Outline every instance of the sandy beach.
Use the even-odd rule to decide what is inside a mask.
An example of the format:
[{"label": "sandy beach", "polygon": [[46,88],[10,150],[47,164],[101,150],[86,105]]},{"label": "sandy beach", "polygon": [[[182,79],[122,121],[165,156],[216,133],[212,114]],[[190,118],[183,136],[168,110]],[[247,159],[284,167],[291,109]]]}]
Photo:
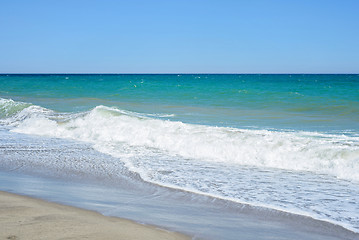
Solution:
[{"label": "sandy beach", "polygon": [[72,207],[49,202],[41,200],[0,191],[0,224],[1,228],[0,235],[0,239],[126,239],[130,239],[134,240],[139,239],[174,240],[191,239],[184,235],[167,231],[151,226],[143,225],[127,220],[114,217],[107,217],[95,212]]}]

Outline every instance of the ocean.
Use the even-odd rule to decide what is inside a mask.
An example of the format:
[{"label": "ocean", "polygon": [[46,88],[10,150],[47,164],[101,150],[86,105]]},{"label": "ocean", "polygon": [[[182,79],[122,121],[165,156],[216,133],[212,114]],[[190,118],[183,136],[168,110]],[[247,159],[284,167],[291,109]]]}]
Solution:
[{"label": "ocean", "polygon": [[[286,215],[302,217],[339,226],[358,237],[359,223],[359,75],[221,74],[52,74],[7,75],[3,74],[0,78],[0,169],[3,183],[12,178],[21,179],[22,174],[47,181],[69,181],[84,187],[93,182],[92,189],[112,189],[118,186],[131,192],[131,186],[140,186],[141,191],[155,191],[158,198],[164,197],[190,205],[199,200],[201,205],[212,205],[215,200],[217,209],[232,207],[239,208],[246,206],[265,215]],[[121,213],[114,210],[115,200],[103,198],[95,201],[95,196],[92,200],[96,210],[106,214],[135,219],[140,213],[127,216],[123,208]],[[188,226],[178,227],[173,219],[167,219],[162,215],[144,223],[155,224],[194,234],[197,230]],[[220,227],[222,239],[236,239],[236,225],[230,228]],[[8,187],[0,184],[0,190],[26,193],[26,187],[19,182]],[[210,239],[212,235],[207,230],[199,234],[199,238]],[[56,192],[46,196],[55,200],[64,196]],[[80,198],[80,192],[72,191],[71,196]],[[42,196],[34,190],[31,195]],[[35,189],[38,183],[28,187]],[[215,219],[209,225],[214,226]],[[91,198],[89,189],[87,197]]]}]

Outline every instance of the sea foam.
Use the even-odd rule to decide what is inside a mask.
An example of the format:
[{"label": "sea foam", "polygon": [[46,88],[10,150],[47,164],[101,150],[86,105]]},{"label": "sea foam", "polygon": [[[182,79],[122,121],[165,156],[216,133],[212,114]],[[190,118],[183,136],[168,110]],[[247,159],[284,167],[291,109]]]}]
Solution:
[{"label": "sea foam", "polygon": [[299,171],[308,171],[335,176],[344,179],[359,181],[359,138],[354,136],[327,134],[314,132],[261,130],[243,129],[190,124],[176,121],[157,119],[111,107],[98,106],[90,111],[71,115],[66,114],[56,114],[50,110],[32,105],[12,115],[7,121],[16,126],[12,131],[20,133],[42,135],[61,138],[66,138],[89,142],[99,146],[103,149],[108,145],[112,145],[116,143],[124,143],[131,146],[139,146],[156,149],[170,154],[201,161],[226,163],[231,164],[292,170]]}]

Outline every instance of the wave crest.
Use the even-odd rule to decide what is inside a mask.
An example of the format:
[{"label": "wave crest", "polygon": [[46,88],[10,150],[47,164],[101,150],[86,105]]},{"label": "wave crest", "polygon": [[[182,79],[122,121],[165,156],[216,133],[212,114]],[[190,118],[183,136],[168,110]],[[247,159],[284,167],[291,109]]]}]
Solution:
[{"label": "wave crest", "polygon": [[0,98],[0,119],[7,118],[8,118],[15,115],[24,109],[30,106],[32,105],[29,103],[20,102],[14,101],[11,99],[6,99]]}]

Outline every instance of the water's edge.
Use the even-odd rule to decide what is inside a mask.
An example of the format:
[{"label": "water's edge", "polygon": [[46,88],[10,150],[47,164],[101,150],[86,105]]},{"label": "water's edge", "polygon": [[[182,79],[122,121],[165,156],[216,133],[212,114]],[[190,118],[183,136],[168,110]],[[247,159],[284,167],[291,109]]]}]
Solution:
[{"label": "water's edge", "polygon": [[[241,235],[241,239],[267,239],[271,237],[282,239],[357,239],[359,235],[340,226],[299,215],[242,204],[184,191],[162,187],[142,181],[138,175],[123,174],[118,178],[114,179],[110,176],[96,175],[90,176],[80,171],[67,172],[67,170],[49,169],[45,172],[42,166],[32,166],[25,164],[31,157],[54,158],[53,150],[56,155],[61,154],[61,158],[66,159],[71,157],[76,158],[73,154],[85,147],[88,160],[94,159],[103,160],[111,157],[87,148],[82,143],[76,146],[76,142],[52,139],[51,144],[46,143],[42,137],[37,139],[48,147],[43,146],[39,153],[39,143],[33,138],[29,141],[17,140],[23,151],[27,148],[27,153],[23,155],[14,150],[11,158],[4,158],[0,163],[0,190],[39,198],[59,203],[96,211],[109,216],[115,216],[146,224],[159,226],[165,229],[190,235],[197,239],[222,239],[235,240]],[[70,151],[59,153],[53,148],[54,144],[61,145],[62,149],[73,149],[74,153]],[[5,146],[0,146],[3,151]]]}]

